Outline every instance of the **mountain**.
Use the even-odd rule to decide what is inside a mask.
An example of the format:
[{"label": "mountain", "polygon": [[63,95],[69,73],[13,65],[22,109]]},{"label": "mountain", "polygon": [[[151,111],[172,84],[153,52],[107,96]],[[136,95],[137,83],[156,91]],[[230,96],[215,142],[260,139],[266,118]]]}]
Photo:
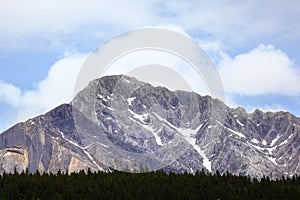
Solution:
[{"label": "mountain", "polygon": [[259,178],[265,175],[271,178],[279,178],[283,176],[300,175],[300,119],[287,112],[263,112],[257,109],[252,113],[247,113],[242,107],[230,108],[220,101],[209,96],[202,96],[196,93],[180,91],[171,91],[163,87],[156,87],[127,76],[117,75],[104,77],[93,81],[75,97],[70,104],[63,104],[45,114],[16,125],[4,132],[0,136],[0,173],[27,170],[31,172],[57,172],[58,170],[71,172],[89,168],[94,171],[102,170],[109,171],[113,169],[134,171],[145,170],[156,170],[161,169],[178,173],[185,172],[193,173],[203,168],[207,171],[224,173],[228,171],[238,175],[248,175]]}]

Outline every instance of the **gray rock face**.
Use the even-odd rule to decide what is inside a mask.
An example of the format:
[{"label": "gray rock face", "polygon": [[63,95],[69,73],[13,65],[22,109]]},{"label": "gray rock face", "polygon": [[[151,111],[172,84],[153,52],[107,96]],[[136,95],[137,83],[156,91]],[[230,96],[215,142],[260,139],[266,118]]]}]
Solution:
[{"label": "gray rock face", "polygon": [[203,168],[208,171],[224,173],[228,171],[238,175],[248,175],[259,178],[264,175],[275,178],[300,174],[299,160],[300,156],[300,119],[287,112],[264,113],[258,109],[249,114],[242,108],[230,108],[217,99],[192,93],[181,91],[173,92],[161,87],[155,87],[126,76],[108,76],[93,81],[75,97],[71,104],[64,104],[45,114],[16,125],[0,135],[0,173],[6,172],[21,171],[27,169],[31,172],[38,170],[42,172],[55,172],[59,170],[71,172],[89,168],[93,170],[107,170],[111,169],[137,171],[142,167],[152,170],[163,169],[167,171],[182,172],[187,171],[192,173]]}]

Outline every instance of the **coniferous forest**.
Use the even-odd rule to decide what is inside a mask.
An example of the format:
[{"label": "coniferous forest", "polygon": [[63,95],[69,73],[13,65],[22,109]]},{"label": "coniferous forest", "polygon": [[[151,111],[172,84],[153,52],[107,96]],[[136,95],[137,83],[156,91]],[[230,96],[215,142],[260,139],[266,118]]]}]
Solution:
[{"label": "coniferous forest", "polygon": [[292,178],[282,178],[278,180],[271,180],[267,177],[262,178],[261,180],[253,179],[249,177],[232,175],[228,173],[221,175],[220,173],[212,174],[208,174],[203,171],[195,173],[194,175],[186,173],[183,174],[167,173],[161,171],[146,173],[139,173],[113,172],[109,173],[103,172],[82,172],[69,174],[59,172],[56,174],[41,174],[38,172],[32,174],[24,172],[23,173],[3,174],[0,178],[0,199],[83,199],[252,199],[300,199],[300,176],[295,176]]}]

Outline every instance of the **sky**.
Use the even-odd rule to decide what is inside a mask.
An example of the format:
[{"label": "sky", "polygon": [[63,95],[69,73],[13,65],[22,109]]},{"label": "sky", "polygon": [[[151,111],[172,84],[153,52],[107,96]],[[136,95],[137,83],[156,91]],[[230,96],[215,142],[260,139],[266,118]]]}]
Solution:
[{"label": "sky", "polygon": [[16,123],[46,112],[63,103],[68,103],[72,100],[75,81],[81,67],[90,52],[112,37],[124,32],[145,27],[159,27],[177,30],[188,35],[204,49],[214,63],[223,83],[226,96],[225,102],[232,107],[243,106],[250,112],[257,108],[267,111],[275,111],[282,110],[291,112],[300,117],[300,3],[296,0],[257,0],[247,1],[231,0],[209,1],[190,0],[184,1],[176,0],[172,1],[158,0],[147,1],[119,0],[104,1],[94,0],[54,0],[50,1],[28,0],[14,0],[8,1],[0,0],[0,132]]}]

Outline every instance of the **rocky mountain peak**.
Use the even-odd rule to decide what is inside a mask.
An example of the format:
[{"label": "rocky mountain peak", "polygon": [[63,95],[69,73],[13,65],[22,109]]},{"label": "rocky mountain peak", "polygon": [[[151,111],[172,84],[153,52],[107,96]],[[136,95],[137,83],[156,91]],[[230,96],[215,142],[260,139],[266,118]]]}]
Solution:
[{"label": "rocky mountain peak", "polygon": [[167,171],[182,172],[186,171],[192,173],[203,168],[208,171],[224,173],[228,171],[234,174],[247,175],[260,178],[264,175],[274,178],[299,174],[300,139],[300,119],[287,112],[265,113],[257,109],[252,113],[248,114],[244,108],[230,108],[222,102],[209,96],[202,96],[193,92],[177,91],[171,91],[163,87],[156,87],[127,76],[118,75],[104,77],[92,81],[86,88],[79,92],[70,104],[64,104],[44,114],[14,126],[0,135],[0,173],[7,172],[12,172],[15,168],[20,171],[27,168],[31,173],[37,170],[49,172],[55,172],[59,170],[77,171],[81,169],[106,170],[112,169],[138,171],[141,166],[145,167],[149,170],[163,169]]}]

